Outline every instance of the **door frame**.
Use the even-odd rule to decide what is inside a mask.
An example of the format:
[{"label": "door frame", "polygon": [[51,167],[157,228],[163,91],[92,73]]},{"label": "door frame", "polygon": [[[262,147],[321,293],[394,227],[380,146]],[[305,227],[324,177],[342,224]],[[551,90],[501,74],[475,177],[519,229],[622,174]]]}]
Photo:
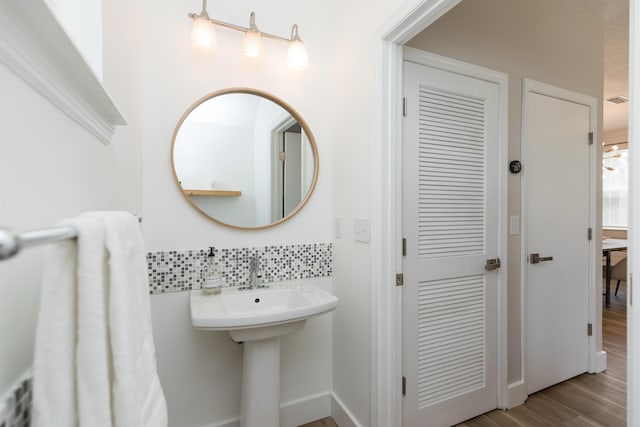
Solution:
[{"label": "door frame", "polygon": [[294,117],[290,116],[278,122],[273,126],[271,133],[271,201],[270,212],[272,223],[281,219],[287,215],[280,216],[278,202],[281,203],[284,196],[284,192],[282,188],[282,184],[284,180],[284,172],[281,168],[279,156],[280,147],[279,145],[286,130],[298,122]]},{"label": "door frame", "polygon": [[[601,372],[606,369],[606,352],[597,349],[602,349],[602,304],[597,303],[602,299],[600,295],[602,286],[601,277],[597,272],[601,262],[596,249],[601,247],[602,236],[599,230],[596,211],[598,158],[597,153],[601,151],[600,141],[601,135],[598,123],[598,111],[597,100],[592,97],[530,79],[524,79],[522,87],[522,118],[521,141],[521,156],[523,164],[526,168],[527,161],[526,157],[527,103],[530,94],[537,94],[552,97],[585,106],[589,108],[590,132],[594,132],[593,143],[589,147],[589,226],[593,230],[589,245],[588,322],[594,325],[593,330],[593,335],[588,337],[588,372],[593,373]],[[527,341],[527,303],[526,299],[527,279],[528,228],[527,193],[528,178],[526,172],[522,175],[521,190],[521,275],[521,352],[522,356],[521,371],[521,376],[526,384]]]},{"label": "door frame", "polygon": [[[633,275],[640,270],[640,251],[634,249],[640,247],[640,234],[635,231],[640,224],[639,220],[635,218],[640,207],[640,186],[635,186],[638,182],[640,163],[640,150],[631,148],[629,158],[631,176],[629,180],[630,211],[629,236],[628,271],[629,277],[627,283],[629,297],[627,303],[627,407],[627,426],[637,426],[640,422],[640,407],[633,402],[638,396],[640,385],[640,370],[637,366],[640,352],[640,305],[633,305]],[[636,83],[636,74],[640,69],[640,44],[637,40],[640,35],[640,8],[637,1],[631,1],[629,16],[629,91],[630,103],[628,117],[629,128],[628,133],[630,146],[636,146],[640,141],[638,120],[634,119],[639,111],[637,105],[640,98],[640,85]]]},{"label": "door frame", "polygon": [[[392,15],[392,19],[379,30],[379,93],[376,113],[381,119],[378,150],[372,150],[372,167],[380,173],[373,177],[372,188],[373,202],[372,217],[372,276],[373,286],[371,306],[372,336],[372,367],[371,419],[374,426],[402,425],[402,398],[401,389],[402,367],[402,288],[395,285],[396,274],[402,272],[402,225],[401,221],[402,157],[402,146],[396,142],[402,140],[402,104],[403,82],[402,75],[403,45],[462,1],[458,0],[422,0],[417,4],[405,6]],[[506,296],[506,280],[501,280],[498,303],[501,312],[498,316],[499,329],[498,406],[502,408],[508,407],[506,327],[507,303]],[[501,154],[506,157],[500,161],[506,168],[507,152],[501,149]],[[506,266],[506,244],[500,248]],[[501,196],[500,204],[506,202],[506,191]],[[506,147],[507,136],[505,131],[501,136]],[[506,209],[499,214],[506,216]]]}]

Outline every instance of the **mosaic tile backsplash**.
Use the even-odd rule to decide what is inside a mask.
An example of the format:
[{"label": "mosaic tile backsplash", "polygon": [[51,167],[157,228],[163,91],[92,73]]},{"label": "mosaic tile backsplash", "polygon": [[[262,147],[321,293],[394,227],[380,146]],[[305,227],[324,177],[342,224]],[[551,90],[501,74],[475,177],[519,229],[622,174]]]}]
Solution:
[{"label": "mosaic tile backsplash", "polygon": [[32,381],[31,372],[18,382],[17,382],[13,389],[8,393],[0,404],[0,427],[28,427],[30,423],[30,411],[32,399]]},{"label": "mosaic tile backsplash", "polygon": [[[329,277],[333,275],[333,252],[331,243],[316,243],[310,244],[227,249],[214,249],[216,259],[220,266],[223,279],[223,286],[235,286],[245,284],[249,281],[249,258],[255,256],[259,257],[265,283],[288,280],[318,277]],[[147,257],[150,288],[150,294],[185,291],[200,288],[203,282],[203,273],[208,251],[204,249],[197,250],[148,252]]]}]

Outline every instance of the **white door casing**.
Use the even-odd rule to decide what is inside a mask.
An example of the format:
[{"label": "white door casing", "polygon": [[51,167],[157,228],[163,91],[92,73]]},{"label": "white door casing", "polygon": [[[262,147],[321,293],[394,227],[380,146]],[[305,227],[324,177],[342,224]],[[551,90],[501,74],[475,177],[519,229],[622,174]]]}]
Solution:
[{"label": "white door casing", "polygon": [[[587,323],[595,324],[595,272],[597,259],[595,249],[595,192],[593,182],[593,145],[589,145],[589,134],[596,126],[594,118],[595,99],[529,80],[525,80],[523,99],[523,178],[522,209],[523,231],[522,247],[524,354],[524,369],[527,393],[529,394],[587,371],[595,371],[595,338],[587,336]],[[538,253],[540,262],[532,262],[531,255]],[[593,240],[587,238],[590,227]]]},{"label": "white door casing", "polygon": [[404,427],[449,425],[498,407],[498,294],[499,270],[485,271],[487,258],[498,258],[500,245],[499,218],[501,210],[499,192],[500,88],[499,84],[405,61],[404,80],[407,114],[404,125],[403,162],[403,228],[407,243],[407,255],[404,259],[403,320],[403,372],[406,377],[406,395],[404,399],[403,422]]}]

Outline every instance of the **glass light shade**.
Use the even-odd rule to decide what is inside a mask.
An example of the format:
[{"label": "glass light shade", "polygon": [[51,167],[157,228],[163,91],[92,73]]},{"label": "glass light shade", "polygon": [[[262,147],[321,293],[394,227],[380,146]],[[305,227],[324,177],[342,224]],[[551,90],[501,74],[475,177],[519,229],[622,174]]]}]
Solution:
[{"label": "glass light shade", "polygon": [[246,32],[243,42],[242,49],[245,54],[246,55],[251,58],[257,58],[261,56],[264,48],[264,43],[261,35],[259,31],[251,30]]},{"label": "glass light shade", "polygon": [[292,69],[297,70],[305,70],[308,66],[308,56],[306,48],[301,40],[292,40],[289,45],[286,58],[288,66]]},{"label": "glass light shade", "polygon": [[212,51],[217,48],[217,39],[214,24],[206,18],[199,17],[194,21],[191,34],[191,40],[194,45],[202,49]]}]

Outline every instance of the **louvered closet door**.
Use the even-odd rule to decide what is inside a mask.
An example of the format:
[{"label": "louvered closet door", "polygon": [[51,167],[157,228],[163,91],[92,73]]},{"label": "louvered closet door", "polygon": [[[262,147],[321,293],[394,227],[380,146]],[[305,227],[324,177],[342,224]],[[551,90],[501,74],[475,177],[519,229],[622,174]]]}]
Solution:
[{"label": "louvered closet door", "polygon": [[498,180],[497,171],[499,86],[492,83],[404,61],[404,93],[407,100],[407,115],[404,120],[403,165],[403,230],[407,243],[407,254],[404,258],[403,319],[403,374],[406,380],[406,395],[403,399],[403,427],[435,427],[452,425],[497,407],[496,295],[497,273],[484,268],[487,259],[497,257],[498,228]]}]

